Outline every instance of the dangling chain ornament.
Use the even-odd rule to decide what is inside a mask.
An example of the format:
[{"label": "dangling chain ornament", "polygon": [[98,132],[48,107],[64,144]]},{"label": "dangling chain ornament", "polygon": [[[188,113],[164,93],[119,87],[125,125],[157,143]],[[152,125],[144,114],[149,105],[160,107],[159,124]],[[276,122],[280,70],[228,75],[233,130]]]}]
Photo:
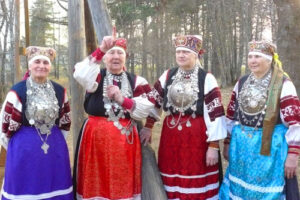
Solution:
[{"label": "dangling chain ornament", "polygon": [[[167,109],[168,109],[167,114],[168,118],[171,116],[172,118],[169,124],[169,119],[167,119],[167,126],[172,129],[176,127],[180,132],[182,129],[182,125],[185,124],[187,128],[192,126],[189,118],[193,118],[197,117],[195,113],[197,109],[196,103],[197,105],[199,89],[198,82],[198,76],[199,66],[195,65],[193,69],[189,71],[185,71],[179,68],[175,76],[172,77],[173,81],[171,85],[168,86],[168,90],[167,97],[168,101],[166,105]],[[186,120],[181,120],[182,117],[188,109],[191,109],[193,112],[191,116]],[[177,119],[171,114],[176,112],[180,113]]]},{"label": "dangling chain ornament", "polygon": [[[271,69],[263,78],[259,79],[255,78],[253,73],[251,73],[243,85],[238,97],[238,105],[237,116],[238,120],[237,124],[255,125],[253,131],[257,130],[259,126],[263,125],[263,121],[266,111],[267,107],[268,89],[271,79],[272,73]],[[247,136],[252,137],[251,132]]]},{"label": "dangling chain ornament", "polygon": [[125,97],[129,98],[133,96],[132,94],[132,90],[126,74],[125,72],[122,72],[122,74],[118,76],[114,75],[107,71],[107,73],[105,77],[104,76],[103,89],[103,97],[104,107],[106,110],[105,114],[108,116],[108,121],[113,121],[114,126],[118,128],[120,130],[121,134],[126,134],[126,137],[129,144],[133,144],[133,134],[131,140],[129,140],[129,136],[132,131],[133,131],[133,127],[135,126],[135,122],[131,120],[129,122],[126,126],[124,126],[119,122],[120,118],[124,119],[127,111],[123,109],[123,107],[113,100],[109,99],[107,95],[107,88],[109,85],[113,85],[113,81],[120,82],[121,82],[121,93],[123,97]]},{"label": "dangling chain ornament", "polygon": [[[29,122],[29,124],[35,127],[38,133],[43,144],[42,144],[41,148],[46,155],[50,146],[47,142],[47,140],[51,132],[52,127],[55,125],[55,121],[58,117],[59,108],[58,103],[52,83],[48,79],[44,84],[39,84],[33,81],[31,77],[29,77],[26,82],[27,91],[26,92],[26,106],[25,115]],[[43,135],[46,135],[44,139]]]}]

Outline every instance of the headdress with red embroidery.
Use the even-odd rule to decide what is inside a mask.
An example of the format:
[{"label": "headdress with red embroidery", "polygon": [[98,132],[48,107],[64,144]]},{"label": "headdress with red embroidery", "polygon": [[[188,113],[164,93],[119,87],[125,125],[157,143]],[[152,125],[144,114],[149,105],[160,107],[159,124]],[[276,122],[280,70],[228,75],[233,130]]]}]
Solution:
[{"label": "headdress with red embroidery", "polygon": [[34,46],[30,46],[26,48],[26,54],[28,58],[28,63],[31,64],[34,60],[41,59],[47,60],[50,64],[53,61],[56,55],[56,51],[52,48],[44,47]]},{"label": "headdress with red embroidery", "polygon": [[117,38],[115,41],[114,46],[110,49],[106,52],[108,52],[112,50],[118,49],[119,50],[123,51],[126,56],[127,44],[127,40],[124,38]]},{"label": "headdress with red embroidery", "polygon": [[202,37],[199,35],[180,35],[175,38],[175,44],[176,50],[186,50],[195,53],[196,55],[200,55],[204,53],[204,51],[202,48]]}]

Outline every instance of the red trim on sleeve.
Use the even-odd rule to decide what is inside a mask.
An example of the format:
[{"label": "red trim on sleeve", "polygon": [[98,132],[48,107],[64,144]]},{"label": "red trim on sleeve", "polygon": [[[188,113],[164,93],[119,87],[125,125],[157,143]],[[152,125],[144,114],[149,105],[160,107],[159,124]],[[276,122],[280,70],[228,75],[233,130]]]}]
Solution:
[{"label": "red trim on sleeve", "polygon": [[152,129],[154,125],[155,121],[156,122],[155,118],[149,116],[148,118],[147,116],[146,122],[144,127]]},{"label": "red trim on sleeve", "polygon": [[134,100],[133,100],[129,98],[126,98],[125,96],[123,103],[122,102],[122,107],[128,110],[131,110],[133,108],[134,104]]},{"label": "red trim on sleeve", "polygon": [[97,62],[100,62],[105,54],[106,53],[102,52],[100,48],[98,48],[90,55],[95,58]]}]

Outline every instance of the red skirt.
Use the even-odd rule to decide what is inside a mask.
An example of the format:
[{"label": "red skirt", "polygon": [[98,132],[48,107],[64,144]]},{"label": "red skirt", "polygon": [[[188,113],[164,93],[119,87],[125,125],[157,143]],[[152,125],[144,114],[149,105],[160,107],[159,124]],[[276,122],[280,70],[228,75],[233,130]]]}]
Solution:
[{"label": "red skirt", "polygon": [[[135,127],[131,134],[126,139],[126,135],[120,133],[120,130],[115,127],[111,121],[107,121],[107,118],[101,117],[90,116],[83,130],[79,148],[77,170],[77,199],[129,199],[140,199],[141,189],[141,150],[139,138]],[[129,119],[120,119],[120,123],[124,126],[129,123]],[[127,139],[133,140],[133,144],[128,143]]]},{"label": "red skirt", "polygon": [[[183,124],[183,128],[180,132],[176,127],[171,129],[167,125],[167,119],[170,125],[171,117],[166,117],[164,121],[162,131],[158,155],[158,163],[164,185],[169,199],[191,200],[218,199],[219,179],[219,165],[217,164],[213,166],[206,166],[206,154],[208,147],[206,131],[207,129],[203,117],[198,117],[194,119],[190,118],[191,127],[187,127]],[[182,120],[185,121],[189,116],[184,116]]]}]

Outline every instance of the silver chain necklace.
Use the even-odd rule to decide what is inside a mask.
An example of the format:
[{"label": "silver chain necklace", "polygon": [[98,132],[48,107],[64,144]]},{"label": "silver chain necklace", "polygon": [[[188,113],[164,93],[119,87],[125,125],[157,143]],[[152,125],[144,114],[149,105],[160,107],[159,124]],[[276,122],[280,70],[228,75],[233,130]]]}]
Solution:
[{"label": "silver chain necklace", "polygon": [[125,97],[129,98],[133,96],[132,90],[129,81],[125,72],[124,72],[119,76],[114,75],[107,71],[107,73],[105,77],[104,76],[103,89],[103,97],[104,107],[106,110],[105,114],[108,115],[108,121],[113,121],[114,126],[118,128],[120,130],[121,134],[126,134],[127,141],[129,144],[133,144],[133,138],[134,140],[133,134],[131,140],[129,138],[130,133],[133,131],[133,127],[135,126],[135,122],[131,120],[129,121],[127,125],[124,126],[119,122],[120,118],[124,119],[127,111],[123,109],[123,107],[113,100],[110,100],[107,96],[107,88],[109,85],[113,85],[113,81],[120,82],[121,82],[121,93],[123,97]]},{"label": "silver chain necklace", "polygon": [[[46,155],[50,146],[47,142],[47,140],[51,132],[52,127],[55,125],[55,121],[58,117],[59,108],[58,101],[56,97],[54,88],[51,81],[47,80],[45,83],[41,84],[34,82],[30,76],[26,82],[27,91],[26,92],[26,106],[25,115],[29,122],[29,124],[35,127],[40,138],[43,144],[42,144],[41,148]],[[46,139],[43,139],[42,135],[46,135]]]},{"label": "silver chain necklace", "polygon": [[[188,71],[182,70],[184,69],[179,68],[175,76],[172,77],[173,81],[171,85],[168,86],[167,101],[168,101],[166,105],[167,109],[167,126],[172,129],[176,127],[180,131],[183,129],[182,125],[185,124],[187,128],[192,126],[189,118],[196,118],[196,114],[198,97],[199,90],[198,81],[198,75],[199,67],[200,66],[196,65],[192,70]],[[194,112],[186,120],[182,120],[182,117],[189,108]],[[179,116],[176,120],[171,111],[175,112],[179,112]],[[169,122],[169,117],[172,117],[170,123]]]},{"label": "silver chain necklace", "polygon": [[[238,123],[236,124],[241,124],[242,132],[245,133],[243,124],[250,125],[255,124],[254,128],[249,134],[248,132],[248,137],[252,137],[253,132],[257,130],[259,126],[263,125],[263,121],[266,111],[267,107],[268,89],[271,80],[272,70],[270,70],[263,78],[259,79],[255,78],[253,73],[251,73],[243,85],[238,98],[238,104],[237,115]],[[250,116],[250,119],[246,116]]]}]

